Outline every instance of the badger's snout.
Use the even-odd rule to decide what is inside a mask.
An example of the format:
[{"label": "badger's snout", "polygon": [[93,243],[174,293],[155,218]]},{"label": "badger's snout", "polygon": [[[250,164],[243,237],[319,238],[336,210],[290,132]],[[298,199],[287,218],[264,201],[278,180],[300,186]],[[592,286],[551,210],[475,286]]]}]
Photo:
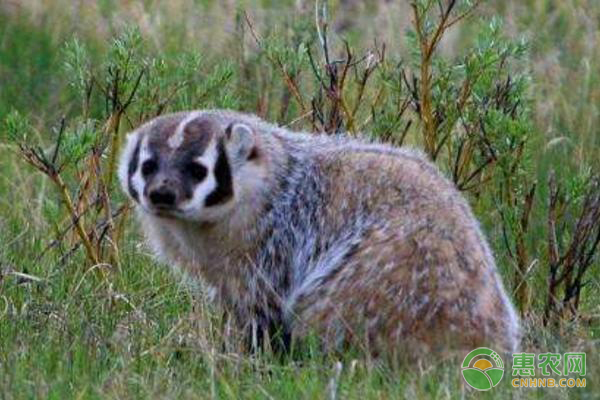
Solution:
[{"label": "badger's snout", "polygon": [[152,206],[162,209],[172,209],[176,207],[180,201],[181,197],[179,185],[176,181],[167,177],[157,177],[147,188],[147,197]]}]

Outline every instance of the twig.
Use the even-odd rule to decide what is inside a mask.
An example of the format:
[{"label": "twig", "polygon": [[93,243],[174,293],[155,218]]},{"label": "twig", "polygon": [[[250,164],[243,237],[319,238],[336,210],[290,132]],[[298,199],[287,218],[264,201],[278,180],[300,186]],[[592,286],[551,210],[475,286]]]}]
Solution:
[{"label": "twig", "polygon": [[[302,113],[306,113],[307,111],[304,101],[296,84],[292,78],[291,78],[281,60],[271,56],[268,52],[265,52],[266,56],[271,62],[278,67],[284,78],[286,84],[292,93],[299,105],[302,111]],[[263,49],[262,41],[260,40],[248,15],[247,12],[244,12],[244,17],[247,24],[250,30],[251,34],[259,47]]]},{"label": "twig", "polygon": [[52,165],[56,165],[56,161],[62,141],[63,135],[65,128],[65,119],[64,115],[61,119],[60,126],[56,143],[51,162]]}]

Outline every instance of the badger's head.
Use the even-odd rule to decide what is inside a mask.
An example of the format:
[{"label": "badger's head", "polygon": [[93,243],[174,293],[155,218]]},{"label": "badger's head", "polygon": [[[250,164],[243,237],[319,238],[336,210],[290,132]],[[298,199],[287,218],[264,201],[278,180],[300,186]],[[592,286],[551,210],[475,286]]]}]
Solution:
[{"label": "badger's head", "polygon": [[181,113],[158,117],[142,126],[128,136],[126,145],[121,156],[119,175],[123,188],[144,212],[158,217],[203,222],[215,222],[226,217],[241,204],[252,202],[257,195],[258,186],[265,173],[264,160],[259,149],[259,138],[250,125],[241,121],[232,121],[207,112]]}]

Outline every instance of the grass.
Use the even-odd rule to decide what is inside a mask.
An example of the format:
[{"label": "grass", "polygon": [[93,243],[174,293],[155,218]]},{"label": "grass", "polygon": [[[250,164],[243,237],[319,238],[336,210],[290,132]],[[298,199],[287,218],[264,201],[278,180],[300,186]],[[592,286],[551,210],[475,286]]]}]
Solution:
[{"label": "grass", "polygon": [[[464,389],[458,365],[443,362],[430,366],[382,366],[352,354],[341,356],[341,371],[336,357],[322,354],[311,348],[297,360],[270,354],[248,355],[230,349],[217,314],[195,289],[152,258],[141,243],[135,224],[128,224],[120,244],[121,266],[92,266],[81,249],[64,258],[77,237],[69,235],[49,252],[44,249],[69,222],[55,189],[42,174],[25,165],[8,140],[0,141],[0,398],[307,398],[385,399],[390,398],[596,398],[600,392],[600,264],[598,256],[588,272],[578,319],[545,326],[542,322],[548,268],[546,219],[549,193],[545,183],[552,168],[576,204],[585,185],[581,177],[600,168],[599,100],[600,83],[595,72],[600,64],[599,5],[593,0],[567,0],[486,1],[473,17],[449,32],[440,45],[445,58],[459,54],[477,29],[478,19],[492,15],[504,18],[504,33],[512,37],[525,36],[530,42],[530,52],[517,67],[532,74],[527,101],[531,104],[532,133],[522,179],[515,192],[536,181],[538,186],[526,241],[531,308],[523,320],[525,328],[524,349],[532,353],[587,350],[587,389],[511,389],[508,369],[500,386],[485,394]],[[158,83],[190,79],[195,85],[178,94],[169,109],[221,106],[262,113],[266,118],[288,124],[301,113],[294,99],[283,113],[280,106],[288,95],[279,70],[265,54],[280,56],[287,47],[285,40],[274,43],[270,53],[260,52],[238,10],[247,9],[261,37],[270,37],[283,31],[293,39],[297,31],[309,35],[303,15],[313,15],[313,2],[267,1],[224,2],[183,0],[134,2],[88,1],[79,3],[23,1],[19,2],[0,1],[0,122],[14,109],[29,117],[40,143],[51,149],[53,130],[63,114],[77,120],[85,108],[65,72],[64,43],[75,37],[88,48],[92,64],[102,66],[113,38],[127,25],[137,25],[152,54],[182,62],[171,70],[183,74],[156,78]],[[410,51],[402,32],[411,25],[407,3],[331,1],[331,29],[359,48],[367,48],[375,37],[388,44],[389,57],[407,57]],[[514,295],[513,275],[518,263],[508,255],[500,222],[500,209],[490,193],[468,195],[494,249],[506,285]],[[569,240],[576,207],[567,209],[560,232],[565,242]],[[103,115],[105,104],[92,101],[90,115]],[[70,190],[77,191],[77,175],[71,171],[67,180]],[[315,89],[306,72],[299,73],[307,91]],[[100,280],[94,272],[101,268],[109,278]],[[292,127],[311,129],[305,119]],[[197,53],[197,59],[184,59],[186,53]],[[522,207],[522,198],[517,196],[516,209]]]}]

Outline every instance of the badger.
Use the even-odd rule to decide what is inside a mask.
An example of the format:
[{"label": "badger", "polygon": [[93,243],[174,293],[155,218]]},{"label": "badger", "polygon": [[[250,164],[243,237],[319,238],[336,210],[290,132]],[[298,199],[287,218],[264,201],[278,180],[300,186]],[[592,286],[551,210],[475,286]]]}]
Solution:
[{"label": "badger", "polygon": [[123,189],[135,203],[139,223],[149,245],[161,261],[184,271],[188,277],[209,289],[216,304],[228,313],[241,332],[246,332],[252,345],[276,338],[286,348],[290,342],[314,335],[325,349],[339,349],[350,344],[374,354],[404,354],[410,356],[468,350],[483,346],[506,352],[516,351],[520,336],[518,319],[501,281],[490,248],[463,195],[420,152],[349,136],[293,132],[252,115],[226,110],[197,110],[156,117],[129,134],[120,159],[119,176]]}]

